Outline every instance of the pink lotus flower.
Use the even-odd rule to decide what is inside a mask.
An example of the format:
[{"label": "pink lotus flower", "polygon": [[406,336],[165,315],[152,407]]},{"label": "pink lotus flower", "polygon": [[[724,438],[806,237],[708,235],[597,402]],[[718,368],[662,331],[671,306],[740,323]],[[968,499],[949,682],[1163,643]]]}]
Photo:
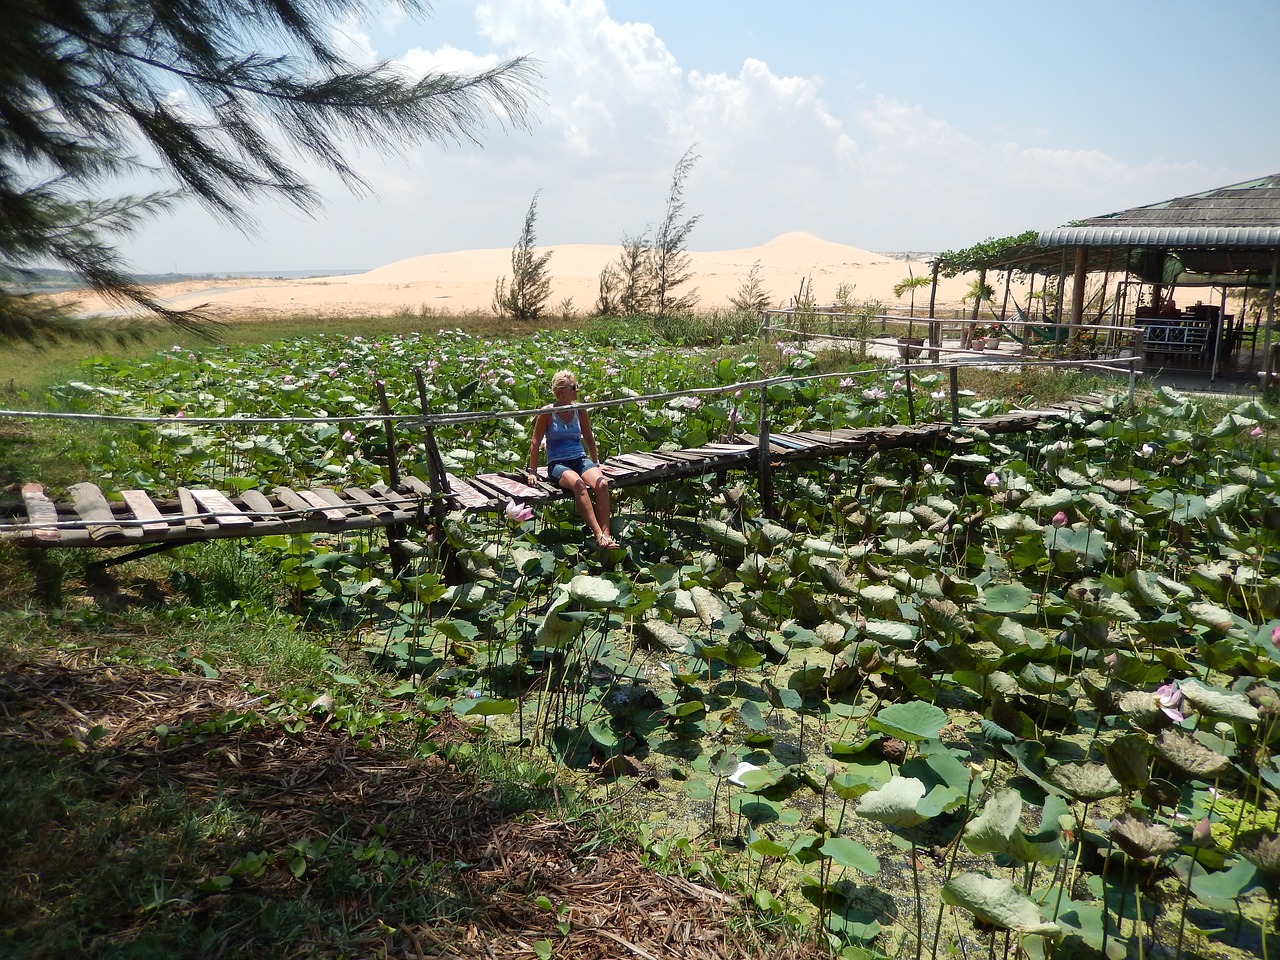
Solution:
[{"label": "pink lotus flower", "polygon": [[1064,511],[1059,511],[1052,517],[1052,524],[1056,527],[1064,527],[1068,522],[1068,518]]},{"label": "pink lotus flower", "polygon": [[866,400],[875,401],[884,400],[887,396],[884,390],[878,387],[873,387],[863,391],[863,396]]},{"label": "pink lotus flower", "polygon": [[841,388],[849,388],[854,386],[855,382],[853,378],[849,377],[846,377],[839,380],[838,385]]},{"label": "pink lotus flower", "polygon": [[355,441],[356,439],[355,435],[349,430],[346,430],[342,435],[341,439],[346,442],[351,443]]},{"label": "pink lotus flower", "polygon": [[1264,432],[1261,426],[1255,426],[1250,432],[1250,436],[1254,438],[1254,439],[1258,439],[1262,437]]},{"label": "pink lotus flower", "polygon": [[934,474],[934,466],[930,463],[926,463],[923,467],[923,471],[926,476]]},{"label": "pink lotus flower", "polygon": [[1280,649],[1280,625],[1273,628],[1271,635],[1271,638],[1273,645]]},{"label": "pink lotus flower", "polygon": [[1141,457],[1148,458],[1154,454],[1155,449],[1150,443],[1144,443],[1138,452]]},{"label": "pink lotus flower", "polygon": [[1001,485],[1001,481],[999,477],[995,472],[990,472],[984,480],[985,485],[992,489],[998,489]]},{"label": "pink lotus flower", "polygon": [[511,522],[522,523],[532,519],[534,515],[532,509],[523,503],[510,498],[505,507],[504,513]]},{"label": "pink lotus flower", "polygon": [[1176,721],[1184,720],[1184,714],[1179,710],[1183,697],[1176,682],[1170,682],[1158,687],[1153,696],[1156,704],[1166,716]]}]

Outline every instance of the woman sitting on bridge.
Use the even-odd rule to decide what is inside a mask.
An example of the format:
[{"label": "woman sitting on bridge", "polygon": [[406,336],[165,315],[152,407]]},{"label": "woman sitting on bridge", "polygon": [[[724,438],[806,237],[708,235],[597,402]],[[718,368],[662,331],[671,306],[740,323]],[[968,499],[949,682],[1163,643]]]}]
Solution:
[{"label": "woman sitting on bridge", "polygon": [[536,420],[531,440],[528,467],[530,482],[536,481],[540,448],[545,437],[548,463],[547,475],[550,481],[571,493],[583,518],[591,529],[600,547],[610,550],[619,546],[610,533],[611,504],[608,479],[597,464],[598,454],[587,411],[572,406],[577,400],[578,385],[573,371],[560,370],[552,377],[551,386],[555,400]]}]

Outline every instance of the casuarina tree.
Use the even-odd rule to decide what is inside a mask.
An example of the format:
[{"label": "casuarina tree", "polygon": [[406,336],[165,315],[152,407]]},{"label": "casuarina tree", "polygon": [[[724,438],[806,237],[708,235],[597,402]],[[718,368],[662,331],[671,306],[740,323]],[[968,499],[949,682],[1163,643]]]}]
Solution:
[{"label": "casuarina tree", "polygon": [[[195,197],[215,216],[251,233],[256,225],[250,210],[264,197],[279,198],[309,214],[317,212],[321,198],[292,160],[293,156],[332,171],[357,193],[368,187],[344,155],[349,143],[392,152],[414,142],[475,142],[489,123],[525,127],[538,76],[532,62],[518,57],[477,73],[430,73],[416,80],[387,62],[368,66],[349,63],[331,40],[333,22],[382,9],[370,0],[168,0],[162,3],[141,0],[0,0],[0,328],[0,340],[40,340],[84,329],[48,301],[21,295],[13,289],[34,267],[62,265],[93,289],[119,304],[141,306],[177,324],[198,321],[196,314],[169,310],[133,279],[113,242],[180,198]],[[157,188],[143,195],[104,198],[109,180],[158,172]],[[426,0],[401,0],[399,5],[415,16],[427,10]]]}]

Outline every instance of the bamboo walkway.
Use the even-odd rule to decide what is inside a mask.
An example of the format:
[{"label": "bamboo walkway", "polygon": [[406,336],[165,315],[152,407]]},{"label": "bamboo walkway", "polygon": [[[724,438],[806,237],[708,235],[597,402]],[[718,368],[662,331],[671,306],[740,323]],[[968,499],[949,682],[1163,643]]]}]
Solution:
[{"label": "bamboo walkway", "polygon": [[[407,475],[394,486],[294,489],[282,486],[232,495],[206,488],[180,488],[175,497],[160,500],[141,490],[124,490],[119,501],[111,501],[91,482],[69,487],[66,501],[54,503],[37,482],[22,488],[22,501],[0,502],[0,538],[35,548],[104,548],[149,546],[147,552],[204,540],[306,533],[336,533],[373,528],[425,525],[431,515],[447,510],[500,513],[511,499],[536,507],[566,498],[568,493],[543,481],[530,487],[522,474],[488,473],[466,478],[446,473],[436,464],[435,484]],[[696,448],[616,454],[601,464],[615,489],[745,469],[764,469],[862,452],[909,447],[957,446],[970,442],[964,430],[975,428],[994,434],[1031,431],[1083,409],[1096,409],[1101,397],[1086,397],[1040,409],[964,421],[962,430],[948,423],[767,434],[767,463],[760,437],[744,433]]]}]

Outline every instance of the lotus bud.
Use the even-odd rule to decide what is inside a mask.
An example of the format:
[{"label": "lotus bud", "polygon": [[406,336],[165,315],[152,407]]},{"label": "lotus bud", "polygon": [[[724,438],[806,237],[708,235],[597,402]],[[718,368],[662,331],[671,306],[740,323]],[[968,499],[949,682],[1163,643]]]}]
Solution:
[{"label": "lotus bud", "polygon": [[1211,827],[1209,818],[1206,816],[1194,825],[1192,832],[1191,841],[1193,846],[1203,849],[1211,849],[1216,846],[1212,837]]},{"label": "lotus bud", "polygon": [[1052,522],[1055,527],[1064,527],[1068,522],[1068,518],[1064,511],[1059,511],[1052,517]]}]

